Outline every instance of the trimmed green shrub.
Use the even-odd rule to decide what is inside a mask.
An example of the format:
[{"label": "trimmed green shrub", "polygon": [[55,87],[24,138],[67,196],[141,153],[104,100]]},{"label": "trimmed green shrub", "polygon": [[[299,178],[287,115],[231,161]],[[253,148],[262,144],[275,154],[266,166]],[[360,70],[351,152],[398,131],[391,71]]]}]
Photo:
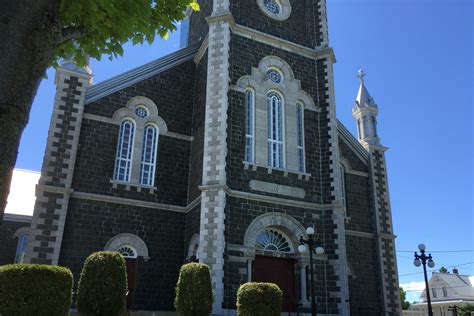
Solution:
[{"label": "trimmed green shrub", "polygon": [[124,312],[126,307],[127,277],[125,259],[117,252],[104,251],[91,254],[85,261],[81,274],[78,286],[77,301],[77,307],[80,315],[89,316],[99,315],[104,316],[116,316]]},{"label": "trimmed green shrub", "polygon": [[9,265],[0,266],[0,315],[11,316],[24,316],[28,315],[45,316],[61,316],[68,315],[72,299],[72,292],[73,276],[70,270],[64,267],[34,264],[11,264]]},{"label": "trimmed green shrub", "polygon": [[240,316],[281,316],[282,298],[282,292],[276,284],[270,283],[249,282],[241,285],[237,293],[237,314]]},{"label": "trimmed green shrub", "polygon": [[184,316],[207,316],[212,312],[213,296],[209,267],[207,265],[198,263],[190,263],[184,265],[181,267],[179,277],[176,288],[175,307],[180,314]]}]

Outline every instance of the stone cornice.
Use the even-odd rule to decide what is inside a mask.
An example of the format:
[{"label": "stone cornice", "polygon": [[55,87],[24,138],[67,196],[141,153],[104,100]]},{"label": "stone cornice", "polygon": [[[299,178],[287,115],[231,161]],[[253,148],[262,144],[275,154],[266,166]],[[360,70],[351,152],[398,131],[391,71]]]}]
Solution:
[{"label": "stone cornice", "polygon": [[191,202],[185,207],[167,204],[131,199],[104,195],[100,194],[96,194],[83,192],[73,191],[71,195],[72,199],[73,198],[96,201],[108,203],[114,203],[118,204],[135,206],[147,208],[151,208],[159,210],[164,210],[183,213],[186,213],[193,209],[195,206],[199,204],[201,197],[199,196]]},{"label": "stone cornice", "polygon": [[223,21],[228,22],[231,28],[231,30],[234,34],[252,39],[259,42],[283,49],[284,50],[310,58],[318,59],[327,57],[332,63],[336,63],[336,58],[333,49],[329,47],[323,47],[319,49],[314,49],[307,47],[273,36],[247,27],[236,23],[233,16],[230,12],[226,12],[226,13],[214,16],[210,16],[206,18],[208,24]]}]

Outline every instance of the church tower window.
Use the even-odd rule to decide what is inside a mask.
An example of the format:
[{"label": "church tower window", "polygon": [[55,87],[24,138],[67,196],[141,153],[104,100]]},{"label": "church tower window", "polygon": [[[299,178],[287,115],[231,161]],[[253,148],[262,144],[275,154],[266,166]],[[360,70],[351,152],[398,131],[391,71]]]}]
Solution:
[{"label": "church tower window", "polygon": [[298,162],[298,168],[300,172],[305,172],[305,161],[304,140],[304,109],[302,105],[303,104],[298,103],[296,107],[297,129],[297,140]]},{"label": "church tower window", "polygon": [[125,119],[120,126],[120,130],[119,139],[116,157],[115,174],[114,179],[119,181],[128,182],[130,178],[131,169],[132,161],[133,143],[134,139],[135,126],[134,122],[129,119]]},{"label": "church tower window", "polygon": [[272,167],[279,168],[284,168],[284,156],[283,125],[283,104],[282,97],[275,92],[271,92],[267,94],[268,120],[268,165]]},{"label": "church tower window", "polygon": [[145,127],[143,135],[143,143],[141,159],[140,172],[140,177],[139,181],[141,185],[153,186],[154,182],[154,178],[156,161],[156,152],[158,135],[158,131],[156,127],[150,124]]},{"label": "church tower window", "polygon": [[254,91],[248,88],[245,92],[245,97],[246,119],[246,136],[245,157],[245,161],[250,162],[254,162],[254,103]]}]

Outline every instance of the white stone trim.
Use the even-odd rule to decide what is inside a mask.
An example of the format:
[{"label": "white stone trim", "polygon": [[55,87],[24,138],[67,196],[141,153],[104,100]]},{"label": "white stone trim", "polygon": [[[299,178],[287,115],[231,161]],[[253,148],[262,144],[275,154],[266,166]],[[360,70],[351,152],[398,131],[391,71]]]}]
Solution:
[{"label": "white stone trim", "polygon": [[331,204],[319,204],[307,202],[300,201],[291,199],[280,198],[252,193],[230,189],[226,187],[226,192],[229,196],[234,197],[264,202],[273,204],[289,206],[308,209],[319,210],[332,210],[337,205]]},{"label": "white stone trim", "polygon": [[200,47],[193,60],[196,65],[200,63],[202,58],[207,50],[208,48],[208,40],[209,38],[207,33],[206,36],[202,42]]},{"label": "white stone trim", "polygon": [[109,240],[105,245],[104,250],[109,251],[115,251],[122,246],[129,245],[133,247],[137,252],[137,256],[142,257],[149,260],[149,255],[148,248],[145,242],[141,238],[136,235],[128,233],[123,233],[116,235]]},{"label": "white stone trim", "polygon": [[258,31],[236,23],[231,13],[227,13],[216,16],[211,16],[206,18],[208,23],[220,21],[227,21],[230,25],[233,33],[259,42],[265,44],[282,49],[301,56],[312,59],[327,58],[336,64],[336,58],[333,49],[329,47],[317,47],[314,49],[303,46],[281,38]]},{"label": "white stone trim", "polygon": [[199,261],[208,265],[211,271],[211,279],[214,293],[213,314],[221,314],[224,297],[224,255],[226,245],[224,236],[225,226],[224,221],[225,217],[226,195],[224,188],[226,184],[227,131],[228,94],[230,77],[229,70],[230,40],[231,36],[229,22],[217,17],[221,15],[229,15],[229,0],[213,0],[213,11],[211,19],[207,18],[209,24],[208,43],[208,60],[206,94],[206,103],[204,133],[203,167],[201,199],[200,232],[198,255]]},{"label": "white stone trim", "polygon": [[372,233],[357,231],[351,230],[347,230],[346,228],[345,233],[346,235],[358,237],[369,238],[375,238],[375,235]]},{"label": "white stone trim", "polygon": [[255,256],[255,248],[256,238],[259,233],[265,229],[273,227],[283,232],[291,243],[291,248],[296,249],[299,244],[299,238],[302,236],[307,239],[305,229],[295,218],[283,213],[276,213],[272,212],[261,215],[255,218],[248,227],[245,234],[243,243],[247,250],[251,252],[249,255]]},{"label": "white stone trim", "polygon": [[[318,111],[311,96],[301,89],[301,82],[294,77],[293,71],[288,63],[281,58],[276,56],[265,56],[259,63],[258,68],[252,67],[251,74],[243,76],[238,80],[234,88],[239,91],[244,93],[249,88],[254,91],[255,116],[253,121],[254,125],[254,164],[259,165],[268,165],[268,111],[267,106],[268,98],[268,94],[273,92],[279,95],[282,103],[283,167],[282,169],[295,173],[300,173],[299,168],[299,164],[297,138],[297,104],[301,104],[305,110],[309,110]],[[276,83],[269,79],[267,73],[268,69],[276,69],[282,73],[283,79],[280,83]]]},{"label": "white stone trim", "polygon": [[294,197],[303,198],[305,197],[305,191],[301,188],[282,185],[277,184],[273,183],[260,181],[256,180],[250,180],[249,185],[252,190],[260,191],[274,194],[283,195]]},{"label": "white stone trim", "polygon": [[21,235],[26,233],[29,234],[30,227],[28,226],[23,226],[25,227],[21,227],[16,230],[12,237],[13,239],[15,238],[19,238]]},{"label": "white stone trim", "polygon": [[74,191],[71,195],[72,199],[73,198],[96,201],[107,203],[112,203],[124,205],[128,205],[146,208],[156,209],[157,211],[162,210],[184,213],[188,212],[190,209],[189,205],[185,207],[159,203],[138,200],[118,197],[89,193]]}]

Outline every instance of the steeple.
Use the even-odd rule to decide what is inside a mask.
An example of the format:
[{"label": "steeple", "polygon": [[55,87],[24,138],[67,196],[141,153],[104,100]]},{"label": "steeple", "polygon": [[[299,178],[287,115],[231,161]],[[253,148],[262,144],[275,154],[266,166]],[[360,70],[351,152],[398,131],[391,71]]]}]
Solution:
[{"label": "steeple", "polygon": [[377,105],[372,97],[369,93],[365,85],[364,79],[365,75],[364,71],[360,68],[358,75],[360,82],[358,93],[352,110],[352,113],[357,122],[358,136],[359,141],[365,148],[369,145],[375,145],[380,146],[380,140],[377,134],[377,121],[378,109]]}]

